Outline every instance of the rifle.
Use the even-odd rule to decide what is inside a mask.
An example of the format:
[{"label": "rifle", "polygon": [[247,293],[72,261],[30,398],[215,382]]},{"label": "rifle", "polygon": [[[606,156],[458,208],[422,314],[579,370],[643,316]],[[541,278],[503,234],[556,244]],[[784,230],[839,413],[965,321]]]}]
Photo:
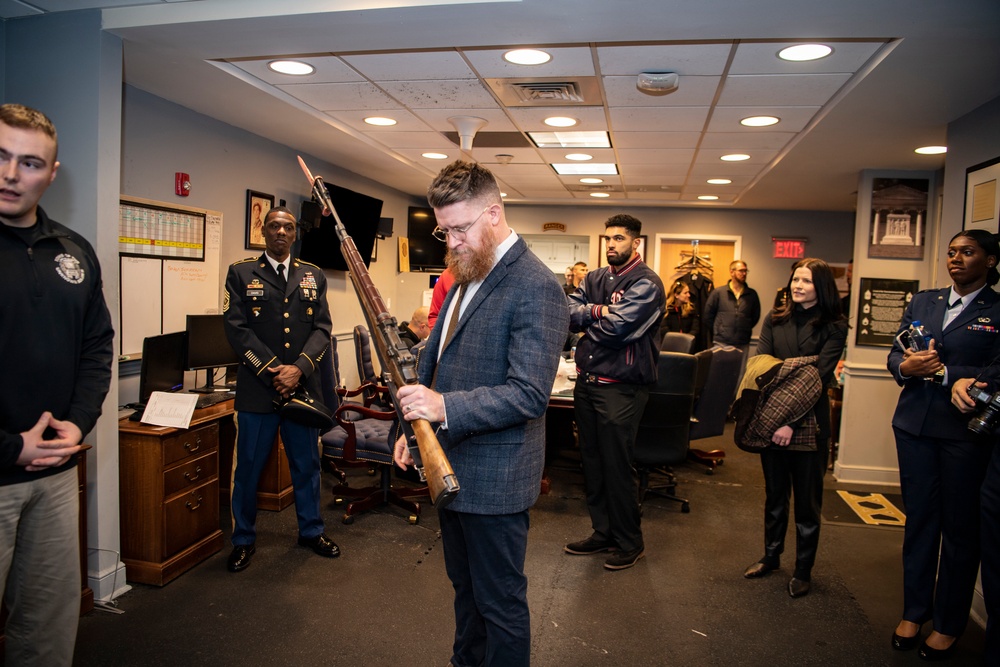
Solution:
[{"label": "rifle", "polygon": [[397,390],[403,384],[417,384],[416,359],[407,346],[400,339],[396,320],[388,311],[378,290],[375,286],[353,240],[348,234],[337,213],[321,176],[313,177],[302,158],[298,156],[298,161],[312,188],[312,194],[333,217],[341,252],[349,268],[351,280],[370,330],[383,371],[383,376],[421,481],[427,481],[432,503],[439,509],[444,508],[460,490],[457,479],[430,423],[422,419],[406,422],[398,401]]}]

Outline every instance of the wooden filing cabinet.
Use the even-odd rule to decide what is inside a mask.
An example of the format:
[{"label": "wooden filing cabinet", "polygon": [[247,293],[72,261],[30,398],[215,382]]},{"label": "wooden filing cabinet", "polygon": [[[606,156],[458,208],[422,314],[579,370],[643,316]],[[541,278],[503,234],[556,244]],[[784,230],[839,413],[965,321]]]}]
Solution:
[{"label": "wooden filing cabinet", "polygon": [[219,526],[219,468],[220,422],[233,419],[232,401],[227,401],[203,410],[197,410],[188,429],[162,428],[124,420],[119,424],[120,522],[122,558],[129,581],[162,586],[222,548],[223,536]]}]

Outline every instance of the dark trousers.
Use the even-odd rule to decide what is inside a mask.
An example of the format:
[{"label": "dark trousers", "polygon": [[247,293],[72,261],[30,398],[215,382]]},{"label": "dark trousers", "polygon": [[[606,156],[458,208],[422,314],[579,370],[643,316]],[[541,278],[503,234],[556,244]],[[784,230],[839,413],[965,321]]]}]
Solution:
[{"label": "dark trousers", "polygon": [[256,535],[257,491],[261,475],[275,441],[279,428],[287,457],[294,490],[299,536],[309,538],[323,533],[324,526],[320,513],[320,469],[318,447],[319,431],[281,418],[277,413],[238,412],[238,433],[236,451],[236,468],[234,473],[231,506],[234,524],[232,542],[234,546],[254,544]]},{"label": "dark trousers", "polygon": [[933,619],[935,630],[945,635],[960,636],[967,625],[980,559],[980,492],[990,454],[988,446],[963,440],[942,439],[915,436],[894,427],[900,473],[901,491],[906,514],[903,549],[904,599],[903,619],[920,624]]},{"label": "dark trousers", "polygon": [[992,454],[982,487],[981,498],[981,523],[982,557],[981,570],[983,590],[988,618],[986,629],[986,641],[984,655],[984,665],[1000,665],[1000,446],[993,444]]},{"label": "dark trousers", "polygon": [[786,449],[772,447],[760,453],[766,493],[764,518],[765,530],[765,561],[776,567],[784,548],[785,535],[787,530],[791,498],[794,493],[794,516],[796,531],[796,553],[795,576],[807,579],[815,561],[819,541],[824,477],[827,464],[828,440],[817,438],[817,451],[790,451]]},{"label": "dark trousers", "polygon": [[457,667],[527,667],[530,663],[530,618],[527,600],[527,579],[524,568],[529,522],[528,510],[508,515],[479,515],[443,509],[439,513],[442,541],[447,574],[454,587],[456,628],[451,664]]},{"label": "dark trousers", "polygon": [[632,463],[636,433],[649,395],[649,388],[645,386],[622,384],[589,384],[582,377],[577,380],[574,392],[574,413],[578,428],[580,450],[584,473],[586,498],[595,538],[614,541],[621,550],[630,551],[643,547],[637,485]]}]

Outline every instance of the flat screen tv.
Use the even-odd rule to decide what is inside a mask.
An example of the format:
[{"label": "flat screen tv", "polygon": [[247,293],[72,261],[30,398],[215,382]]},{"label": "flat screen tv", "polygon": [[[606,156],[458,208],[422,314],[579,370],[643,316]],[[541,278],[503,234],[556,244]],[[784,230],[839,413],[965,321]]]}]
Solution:
[{"label": "flat screen tv", "polygon": [[433,209],[421,207],[409,207],[407,221],[407,232],[411,271],[438,271],[446,268],[445,257],[447,245],[433,237],[432,233],[437,225]]},{"label": "flat screen tv", "polygon": [[217,368],[236,366],[240,363],[240,359],[230,345],[225,334],[223,314],[187,314],[186,319],[186,361],[185,368],[189,370],[207,370],[206,386],[191,390],[200,393],[207,393],[215,391],[227,391],[228,387],[224,385],[214,386],[215,376]]},{"label": "flat screen tv", "polygon": [[[381,217],[382,201],[326,182],[326,187],[339,217],[355,244],[366,266],[369,266]],[[298,237],[300,242],[299,256],[304,260],[326,269],[346,271],[348,267],[342,255],[332,216],[321,217],[315,202],[305,201],[303,205]]]},{"label": "flat screen tv", "polygon": [[153,391],[180,391],[184,381],[186,332],[176,332],[145,338],[143,342],[140,370],[139,399],[140,403],[146,403]]}]

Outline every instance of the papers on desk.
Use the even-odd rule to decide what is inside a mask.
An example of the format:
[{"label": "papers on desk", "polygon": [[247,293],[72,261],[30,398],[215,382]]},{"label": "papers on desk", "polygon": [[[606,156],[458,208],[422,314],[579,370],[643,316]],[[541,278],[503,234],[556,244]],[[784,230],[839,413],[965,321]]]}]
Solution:
[{"label": "papers on desk", "polygon": [[197,403],[198,395],[191,393],[179,393],[154,391],[151,394],[140,422],[167,427],[188,428]]},{"label": "papers on desk", "polygon": [[559,366],[552,390],[551,394],[571,394],[575,385],[577,375],[576,370],[575,361],[560,358]]}]

